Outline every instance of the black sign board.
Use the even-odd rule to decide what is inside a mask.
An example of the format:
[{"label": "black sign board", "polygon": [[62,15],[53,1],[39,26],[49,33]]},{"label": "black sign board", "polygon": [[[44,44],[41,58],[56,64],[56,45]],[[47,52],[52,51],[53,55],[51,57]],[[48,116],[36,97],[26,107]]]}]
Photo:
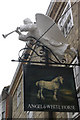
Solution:
[{"label": "black sign board", "polygon": [[60,67],[46,66],[34,65],[30,65],[24,64],[23,66],[23,70],[24,88],[24,110],[27,111],[45,111],[62,112],[75,112],[79,111],[78,104],[77,96],[76,94],[75,83],[74,79],[73,70],[72,68],[64,67]]}]

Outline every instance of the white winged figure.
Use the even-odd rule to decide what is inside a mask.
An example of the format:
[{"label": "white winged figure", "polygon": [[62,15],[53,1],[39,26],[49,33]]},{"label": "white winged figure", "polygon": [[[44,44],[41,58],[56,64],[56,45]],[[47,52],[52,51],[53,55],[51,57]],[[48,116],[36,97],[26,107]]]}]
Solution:
[{"label": "white winged figure", "polygon": [[[72,57],[76,54],[76,52],[74,48],[70,48],[70,46],[66,40],[62,33],[55,22],[49,17],[43,14],[38,13],[38,14],[35,15],[36,21],[36,23],[34,23],[28,18],[27,18],[23,21],[24,23],[24,25],[22,25],[18,28],[20,29],[20,33],[17,28],[16,32],[19,33],[19,40],[26,41],[27,41],[27,37],[32,36],[39,40],[40,41],[52,51],[60,60],[64,59],[64,54],[66,53],[70,54],[71,58]],[[25,35],[21,33],[22,32],[24,31],[28,33]]]}]

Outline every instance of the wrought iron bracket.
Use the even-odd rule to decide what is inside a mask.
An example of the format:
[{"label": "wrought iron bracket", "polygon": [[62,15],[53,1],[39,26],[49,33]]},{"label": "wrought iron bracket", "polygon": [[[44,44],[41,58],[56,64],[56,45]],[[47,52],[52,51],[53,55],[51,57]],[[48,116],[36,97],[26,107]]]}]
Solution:
[{"label": "wrought iron bracket", "polygon": [[[65,58],[63,61],[60,61],[56,55],[51,51],[51,49],[46,46],[41,42],[34,37],[32,36],[31,36],[27,37],[27,39],[28,43],[27,41],[26,44],[25,48],[23,48],[19,51],[18,56],[18,60],[12,60],[10,61],[17,62],[21,62],[25,63],[23,62],[32,63],[39,64],[37,63],[45,64],[50,65],[48,64],[59,65],[63,65],[68,67],[71,66],[80,66],[80,64],[72,64],[66,63],[66,62]],[[41,61],[34,61],[30,59],[35,58],[38,57],[41,59],[43,60]],[[52,57],[54,57],[55,60],[54,60],[50,57],[49,57],[48,53],[50,53]],[[30,52],[31,50],[33,54],[36,54],[34,55],[30,54],[29,50]],[[34,49],[33,47],[34,45]],[[22,55],[21,53],[22,51]]]}]

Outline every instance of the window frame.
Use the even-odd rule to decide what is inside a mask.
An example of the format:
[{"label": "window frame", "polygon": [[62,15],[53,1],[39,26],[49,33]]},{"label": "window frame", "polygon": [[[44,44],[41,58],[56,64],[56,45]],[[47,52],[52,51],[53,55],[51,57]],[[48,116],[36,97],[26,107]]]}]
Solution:
[{"label": "window frame", "polygon": [[[79,71],[80,71],[80,66],[73,66],[73,72],[76,72],[74,73],[75,85],[76,85],[76,91],[78,91],[80,87],[80,83],[78,87],[78,83],[77,82],[79,81],[79,77],[78,80],[76,81],[76,76],[79,76],[80,75],[80,72]],[[72,117],[74,119],[78,118],[80,114],[79,114],[79,112],[74,112],[74,113],[72,113]],[[78,57],[77,57],[73,60],[72,64],[78,64],[79,63]],[[80,93],[79,92],[77,93],[77,97],[80,97],[80,95],[79,95]],[[79,101],[80,101],[80,98],[78,99],[78,103],[80,103]],[[79,104],[79,109],[80,109],[80,104]],[[75,71],[74,70],[75,69]],[[78,70],[79,70],[79,71]],[[77,74],[77,75],[76,75]]]},{"label": "window frame", "polygon": [[[73,66],[74,78],[75,78],[76,90],[78,90],[80,86],[79,78],[80,76],[80,71],[79,73],[80,69],[80,66]],[[77,57],[73,60],[72,64],[78,64],[79,62],[78,58]]]},{"label": "window frame", "polygon": [[[64,37],[67,37],[68,34],[68,35],[74,25],[73,23],[73,15],[72,16],[71,3],[70,0],[68,0],[68,2],[65,8],[64,8],[64,11],[63,10],[62,17],[59,19],[59,21],[58,21],[58,26],[59,26],[59,28],[62,32],[63,33]],[[70,9],[69,8],[70,8]],[[69,10],[68,9],[69,9]],[[68,11],[67,10],[68,10]],[[67,12],[66,11],[67,11]],[[66,12],[66,13],[65,13]],[[64,15],[65,14],[65,15]]]}]

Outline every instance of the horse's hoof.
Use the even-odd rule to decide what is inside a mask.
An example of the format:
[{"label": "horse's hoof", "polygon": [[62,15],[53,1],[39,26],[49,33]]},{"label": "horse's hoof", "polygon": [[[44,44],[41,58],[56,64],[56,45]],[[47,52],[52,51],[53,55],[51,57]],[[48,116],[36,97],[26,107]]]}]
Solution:
[{"label": "horse's hoof", "polygon": [[57,98],[55,97],[52,98],[56,101],[57,101]]},{"label": "horse's hoof", "polygon": [[43,97],[40,98],[43,100],[45,100],[45,98]]},{"label": "horse's hoof", "polygon": [[40,99],[40,96],[37,95],[37,98]]}]

